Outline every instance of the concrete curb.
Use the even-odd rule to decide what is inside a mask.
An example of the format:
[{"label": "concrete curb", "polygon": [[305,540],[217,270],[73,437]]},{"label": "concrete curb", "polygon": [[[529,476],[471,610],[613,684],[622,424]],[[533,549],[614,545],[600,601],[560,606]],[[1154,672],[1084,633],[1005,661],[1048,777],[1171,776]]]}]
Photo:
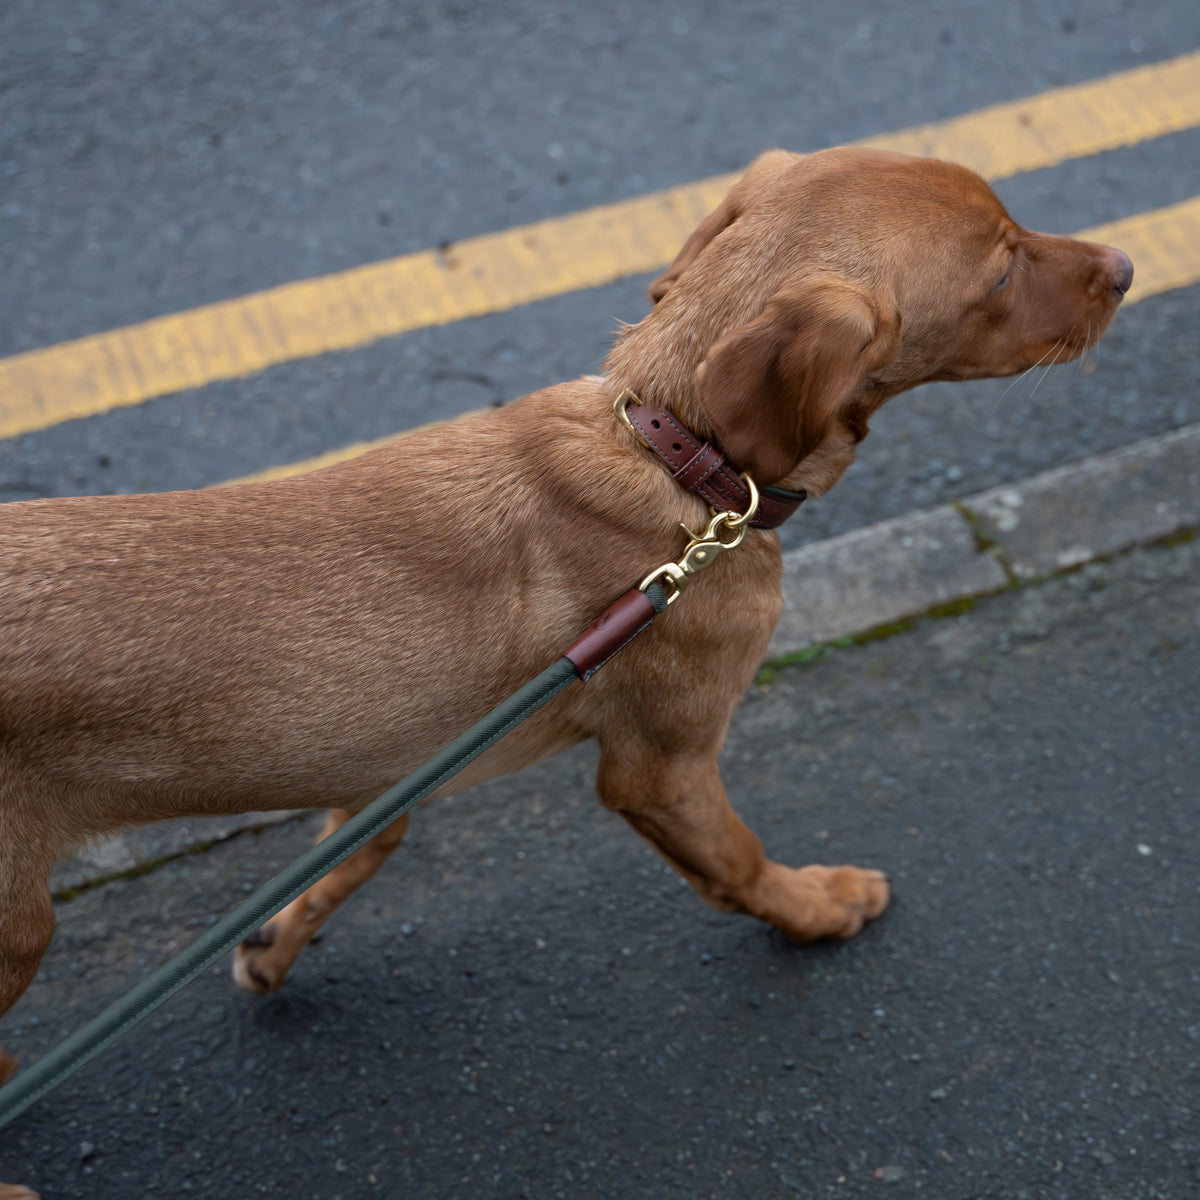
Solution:
[{"label": "concrete curb", "polygon": [[[784,557],[784,612],[770,645],[769,658],[786,658],[817,646],[863,634],[1009,588],[1049,577],[1139,546],[1200,530],[1200,425],[1194,425],[931,510],[920,511],[789,552]],[[59,866],[51,879],[56,895],[190,852],[244,831],[290,818],[292,813],[251,814],[163,823],[102,839]]]},{"label": "concrete curb", "polygon": [[784,557],[784,612],[768,650],[770,658],[785,658],[817,645],[855,636],[1011,587],[1046,578],[1139,546],[1187,534],[1200,528],[1200,424],[1182,429],[985,492],[944,507],[914,513],[787,553]]},{"label": "concrete curb", "polygon": [[191,818],[167,821],[125,831],[92,841],[58,864],[51,875],[50,888],[56,898],[110,879],[137,873],[163,861],[196,852],[239,833],[286,821],[300,814],[296,811],[246,813],[206,818]]}]

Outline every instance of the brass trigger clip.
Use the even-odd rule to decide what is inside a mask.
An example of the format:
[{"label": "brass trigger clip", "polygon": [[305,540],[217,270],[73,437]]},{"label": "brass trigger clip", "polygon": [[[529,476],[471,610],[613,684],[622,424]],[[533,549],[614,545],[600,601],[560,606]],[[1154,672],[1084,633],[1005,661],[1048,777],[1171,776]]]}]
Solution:
[{"label": "brass trigger clip", "polygon": [[[744,515],[733,511],[719,512],[713,515],[703,533],[695,533],[681,522],[681,527],[690,539],[678,562],[666,563],[649,574],[638,587],[644,592],[655,582],[670,586],[666,601],[668,606],[673,603],[699,571],[707,567],[723,553],[740,545],[750,522],[758,509],[759,495],[757,487],[748,475],[742,474],[750,495],[750,504]],[[727,540],[722,538],[722,530],[733,534]]]}]

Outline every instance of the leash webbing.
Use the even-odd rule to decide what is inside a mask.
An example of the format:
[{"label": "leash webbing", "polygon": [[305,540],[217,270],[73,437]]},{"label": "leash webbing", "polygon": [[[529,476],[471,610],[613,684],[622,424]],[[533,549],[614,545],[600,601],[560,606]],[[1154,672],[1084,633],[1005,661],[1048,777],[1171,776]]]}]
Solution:
[{"label": "leash webbing", "polygon": [[[241,941],[558,694],[576,679],[586,680],[678,598],[697,572],[740,544],[760,505],[760,493],[750,477],[743,474],[748,506],[716,512],[702,533],[691,533],[680,562],[664,564],[614,602],[556,662],[491,711],[432,758],[314,846],[198,938],[0,1090],[0,1128],[76,1072]],[[804,493],[778,493],[788,502],[787,515],[804,499]],[[615,405],[619,418],[630,424],[624,409],[630,396],[624,392]]]},{"label": "leash webbing", "polygon": [[[104,1011],[0,1089],[0,1129],[92,1059],[303,892],[462,769],[579,676],[575,664],[564,656],[503,702],[427,762],[309,850],[190,945],[110,1005]],[[652,598],[656,613],[667,605],[660,587]]]},{"label": "leash webbing", "polygon": [[576,679],[587,679],[680,596],[693,577],[719,556],[739,546],[759,507],[760,493],[749,476],[743,475],[749,500],[747,509],[715,512],[703,533],[691,533],[680,561],[662,565],[606,609],[552,666],[518,690],[427,762],[301,856],[203,935],[0,1089],[0,1129],[91,1060],[256,929],[453,776]]},{"label": "leash webbing", "polygon": [[[582,637],[548,668],[501,703],[406,778],[391,787],[334,832],[321,840],[195,941],[0,1089],[0,1128],[76,1072],[270,918],[474,760],[575,680],[589,677],[603,659],[576,662],[569,657],[583,641]],[[617,622],[599,640],[616,637],[605,658],[623,647],[669,605],[668,595],[660,582],[631,590],[601,615],[587,633],[602,630],[612,614],[633,596],[642,602],[635,624],[621,628]]]}]

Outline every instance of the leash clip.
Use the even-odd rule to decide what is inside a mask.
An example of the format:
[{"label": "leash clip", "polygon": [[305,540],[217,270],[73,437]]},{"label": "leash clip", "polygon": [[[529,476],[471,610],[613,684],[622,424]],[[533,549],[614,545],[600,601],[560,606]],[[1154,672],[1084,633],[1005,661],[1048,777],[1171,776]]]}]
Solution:
[{"label": "leash clip", "polygon": [[[681,522],[681,527],[690,539],[678,561],[664,564],[648,575],[638,586],[644,592],[655,582],[671,587],[666,600],[668,606],[675,601],[699,571],[709,566],[723,553],[739,546],[743,540],[750,522],[758,508],[759,496],[757,487],[748,475],[743,475],[751,498],[750,505],[744,515],[730,510],[713,514],[703,533],[695,533]],[[721,535],[723,530],[733,534],[726,540]]]}]

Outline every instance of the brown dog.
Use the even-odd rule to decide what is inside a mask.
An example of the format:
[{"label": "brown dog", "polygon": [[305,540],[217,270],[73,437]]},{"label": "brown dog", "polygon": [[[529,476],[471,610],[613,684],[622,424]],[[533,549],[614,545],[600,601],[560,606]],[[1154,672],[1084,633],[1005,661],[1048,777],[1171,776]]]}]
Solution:
[{"label": "brown dog", "polygon": [[[56,857],[79,840],[137,822],[256,809],[332,806],[333,828],[555,659],[597,612],[652,568],[680,554],[680,521],[702,529],[708,514],[612,414],[623,388],[672,411],[758,481],[825,493],[848,466],[873,412],[891,396],[927,381],[1012,375],[1042,361],[1075,359],[1103,333],[1133,277],[1121,251],[1022,230],[978,177],[960,166],[856,148],[802,156],[775,150],[760,157],[652,287],[653,312],[621,334],[602,375],[555,386],[501,409],[422,431],[351,462],[281,481],[188,493],[29,501],[0,511],[0,1014],[31,981],[55,924],[45,880]],[[456,789],[525,765],[591,736],[601,743],[598,792],[721,910],[749,912],[799,940],[850,936],[886,906],[889,886],[880,872],[847,866],[790,868],[770,860],[727,802],[716,762],[730,715],[761,661],[780,608],[780,554],[775,534],[753,530],[595,680],[569,689],[455,780]],[[401,841],[401,821],[285,910],[239,951],[234,974],[253,991],[274,990],[322,921]]]}]

